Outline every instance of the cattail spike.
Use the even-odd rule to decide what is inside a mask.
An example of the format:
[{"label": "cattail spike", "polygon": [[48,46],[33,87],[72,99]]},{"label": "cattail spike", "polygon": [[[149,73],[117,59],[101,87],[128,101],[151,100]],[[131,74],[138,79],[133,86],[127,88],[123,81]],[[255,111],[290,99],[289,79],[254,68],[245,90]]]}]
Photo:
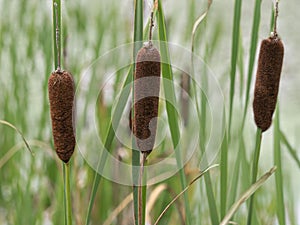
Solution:
[{"label": "cattail spike", "polygon": [[140,49],[137,55],[136,62],[136,68],[134,78],[134,116],[132,126],[133,124],[133,132],[136,138],[136,142],[138,147],[141,152],[149,154],[152,150],[154,145],[157,125],[158,107],[159,101],[160,79],[160,55],[158,50],[152,44],[146,45]]},{"label": "cattail spike", "polygon": [[75,146],[75,142],[74,115],[74,105],[75,87],[73,78],[71,74],[65,71],[57,70],[50,75],[48,82],[48,87],[50,107],[50,111],[52,123],[52,131],[54,142],[56,152],[60,159],[66,163],[69,161],[74,151]]},{"label": "cattail spike", "polygon": [[272,121],[272,117],[276,106],[281,73],[284,54],[284,47],[282,42],[277,36],[272,36],[267,39],[263,40],[261,44],[258,65],[255,85],[253,107],[255,122],[257,126],[264,132],[271,126]]}]

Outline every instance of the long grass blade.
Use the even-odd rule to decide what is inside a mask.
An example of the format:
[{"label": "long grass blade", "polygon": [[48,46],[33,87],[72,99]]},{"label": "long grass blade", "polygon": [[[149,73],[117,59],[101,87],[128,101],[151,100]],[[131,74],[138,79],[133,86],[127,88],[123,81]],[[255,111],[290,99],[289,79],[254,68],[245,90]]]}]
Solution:
[{"label": "long grass blade", "polygon": [[209,167],[203,171],[195,178],[189,183],[187,187],[186,187],[177,195],[176,196],[165,208],[161,213],[154,224],[155,225],[157,225],[160,220],[163,216],[173,203],[189,189],[192,185],[194,183],[204,175],[210,170],[215,167],[219,166],[220,165],[217,164],[213,165]]},{"label": "long grass blade", "polygon": [[229,109],[229,115],[228,130],[228,134],[230,140],[230,134],[232,117],[233,105],[235,89],[235,84],[236,70],[238,55],[239,38],[240,30],[241,11],[242,5],[242,0],[235,0],[234,15],[233,27],[232,40],[231,61],[230,82],[230,91],[229,98],[230,96]]},{"label": "long grass blade", "polygon": [[240,198],[236,203],[234,203],[230,209],[227,214],[221,222],[220,225],[224,225],[229,224],[230,220],[235,213],[244,202],[257,191],[257,189],[261,187],[272,174],[276,171],[276,167],[274,167],[270,169],[270,171],[263,175],[258,181],[251,185],[251,186]]},{"label": "long grass blade", "polygon": [[[133,190],[133,196],[134,210],[134,214],[135,224],[138,225],[143,225],[144,218],[138,218],[142,216],[143,215],[139,215],[139,207],[145,207],[145,204],[142,204],[142,202],[139,202],[139,188],[137,184],[138,184],[140,173],[139,175],[139,171],[140,165],[140,152],[133,149],[132,154],[132,168]],[[142,46],[141,44],[143,39],[143,0],[137,0],[133,2],[135,2],[134,11],[134,38],[133,36],[134,42],[133,56],[135,60],[135,58],[138,51]],[[132,142],[132,147],[135,147],[135,140],[133,137]],[[134,111],[132,110],[131,118],[133,122],[133,119]],[[133,69],[133,73],[135,73],[135,65],[134,63]],[[132,96],[132,103],[134,103],[133,94]],[[133,81],[133,75],[132,77],[132,83]],[[141,201],[143,201],[142,198]],[[132,109],[134,108],[133,106]]]},{"label": "long grass blade", "polygon": [[253,75],[253,71],[254,67],[256,52],[258,40],[258,33],[260,24],[261,12],[261,0],[256,0],[255,3],[254,13],[252,26],[251,39],[250,50],[248,66],[247,83],[245,98],[244,112],[243,114],[242,129],[243,129],[247,113],[248,106],[249,102],[250,91],[251,83]]},{"label": "long grass blade", "polygon": [[[252,184],[255,183],[257,177],[258,169],[258,165],[260,152],[262,136],[262,132],[260,128],[257,129],[256,140],[255,150],[254,154],[252,168]],[[252,197],[251,195],[249,206],[247,222],[247,225],[251,225],[252,222],[254,198],[254,194]]]},{"label": "long grass blade", "polygon": [[16,131],[21,137],[26,147],[33,156],[34,154],[25,138],[21,131],[16,127],[12,124],[4,120],[0,120],[0,124],[2,124],[10,127]]},{"label": "long grass blade", "polygon": [[105,140],[104,144],[105,150],[101,156],[97,166],[97,171],[95,174],[94,180],[93,182],[91,194],[89,202],[86,220],[86,225],[88,225],[90,221],[91,213],[93,206],[98,187],[102,177],[100,175],[104,168],[106,160],[108,155],[107,151],[111,150],[112,145],[115,135],[114,127],[113,126],[112,121],[115,121],[115,124],[119,124],[121,117],[130,93],[130,90],[125,86],[129,85],[132,79],[132,65],[129,70],[125,81],[122,87],[122,94],[118,100],[117,98],[117,102],[115,110],[113,113],[112,118],[109,124],[108,131]]},{"label": "long grass blade", "polygon": [[283,143],[286,147],[291,156],[294,160],[298,166],[300,170],[300,159],[298,157],[297,150],[293,148],[291,144],[288,141],[285,134],[284,135],[283,131],[280,131],[280,138]]},{"label": "long grass blade", "polygon": [[195,36],[197,29],[201,23],[206,17],[210,8],[211,4],[212,4],[212,0],[208,0],[208,3],[206,11],[198,17],[193,26],[192,33],[192,40],[191,44],[192,54],[194,51],[194,46]]},{"label": "long grass blade", "polygon": [[[224,217],[226,212],[227,196],[227,190],[228,170],[228,152],[227,135],[226,128],[225,130],[225,134],[222,143],[221,148],[221,152],[220,171],[220,215],[222,219]],[[226,120],[225,111],[224,109],[223,126],[225,127]]]},{"label": "long grass blade", "polygon": [[276,196],[277,200],[276,202],[277,216],[279,224],[280,225],[285,225],[285,206],[284,202],[283,183],[282,164],[280,140],[280,128],[279,109],[277,106],[274,123],[274,163],[277,167],[277,171],[275,175],[276,189]]},{"label": "long grass blade", "polygon": [[[180,180],[182,189],[186,187],[187,182],[183,168],[181,155],[180,151],[180,147],[178,146],[180,138],[180,132],[178,122],[178,118],[175,106],[170,103],[176,101],[174,86],[165,80],[173,80],[173,74],[170,59],[168,47],[166,44],[168,40],[167,37],[165,21],[164,14],[162,6],[161,1],[158,1],[158,8],[157,19],[159,36],[160,44],[161,60],[166,63],[162,63],[161,67],[163,78],[163,86],[165,94],[166,102],[165,100],[168,118],[168,122],[171,134],[172,141],[174,149],[176,148],[175,154],[177,165],[179,169]],[[185,209],[186,217],[186,221],[187,225],[189,225],[191,220],[191,213],[187,194],[184,194]]]}]

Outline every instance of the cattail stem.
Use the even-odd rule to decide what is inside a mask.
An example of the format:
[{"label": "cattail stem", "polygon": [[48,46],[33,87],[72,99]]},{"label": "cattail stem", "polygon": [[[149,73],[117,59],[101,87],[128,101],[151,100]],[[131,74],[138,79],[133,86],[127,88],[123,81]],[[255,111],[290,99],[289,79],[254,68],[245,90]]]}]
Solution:
[{"label": "cattail stem", "polygon": [[64,190],[65,208],[65,219],[66,225],[72,225],[72,214],[71,201],[70,184],[70,168],[69,163],[64,163],[63,161],[63,168],[64,186]]},{"label": "cattail stem", "polygon": [[274,19],[274,24],[273,33],[274,37],[277,37],[278,36],[277,31],[277,20],[279,12],[278,6],[279,4],[279,0],[276,0],[275,6]]},{"label": "cattail stem", "polygon": [[[258,165],[260,152],[261,146],[262,135],[262,131],[259,127],[257,130],[256,137],[256,143],[255,148],[253,161],[252,168],[252,179],[251,184],[253,184],[256,182],[258,170]],[[247,225],[251,225],[252,221],[253,210],[254,198],[254,194],[253,194],[250,199],[248,214]]]},{"label": "cattail stem", "polygon": [[61,33],[60,35],[61,27],[61,0],[53,0],[53,32],[54,50],[54,62],[55,68],[59,71],[61,67]]},{"label": "cattail stem", "polygon": [[146,158],[147,158],[148,154],[147,152],[143,152],[142,155],[142,157],[140,165],[139,179],[138,196],[138,201],[139,205],[138,210],[138,216],[139,224],[141,225],[145,224],[145,219],[143,213],[145,207],[143,203],[143,182],[144,170],[144,166],[146,162]]},{"label": "cattail stem", "polygon": [[154,18],[153,20],[154,11],[152,10],[150,17],[150,21],[149,36],[149,43],[152,39],[152,33],[154,25]]},{"label": "cattail stem", "polygon": [[60,18],[58,18],[58,13],[57,4],[55,1],[54,5],[55,11],[55,19],[56,17],[55,26],[55,34],[56,46],[55,46],[57,50],[57,70],[59,71],[61,68],[61,55],[60,57],[61,52],[60,47],[61,49],[60,40],[60,33],[59,22]]}]

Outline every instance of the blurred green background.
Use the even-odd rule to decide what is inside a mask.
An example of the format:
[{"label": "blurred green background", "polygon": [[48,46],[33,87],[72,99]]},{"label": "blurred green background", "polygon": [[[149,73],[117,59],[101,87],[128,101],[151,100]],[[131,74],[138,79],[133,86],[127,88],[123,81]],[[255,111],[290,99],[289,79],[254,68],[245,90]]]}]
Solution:
[{"label": "blurred green background", "polygon": [[[49,74],[54,70],[52,40],[52,1],[0,0],[0,119],[13,123],[24,135],[35,153],[34,157],[26,150],[20,136],[8,126],[0,125],[0,224],[62,224],[63,212],[63,185],[61,165],[53,149],[47,92],[47,82]],[[78,1],[63,1],[62,7],[63,35],[63,68],[71,71],[77,81],[92,62],[109,50],[133,41],[133,1],[76,0]],[[300,83],[300,49],[299,12],[300,2],[296,0],[284,1],[280,2],[278,32],[285,45],[285,54],[279,96],[281,129],[294,149],[300,150],[300,121],[299,117],[300,107],[299,87]],[[225,1],[215,0],[212,5],[207,18],[196,36],[195,53],[204,58],[218,80],[228,106],[229,81],[234,0]],[[189,49],[191,45],[191,31],[196,18],[206,10],[207,1],[202,0],[176,1],[163,0],[169,41]],[[249,53],[254,4],[252,1],[243,1],[240,32],[240,48],[237,71],[237,83],[233,115],[232,140],[238,140],[241,117],[240,112],[243,106]],[[72,171],[73,213],[76,224],[84,223],[93,177],[93,171],[77,151],[72,160]],[[288,224],[300,224],[299,168],[284,145],[282,145],[283,182],[288,220]],[[122,186],[103,179],[99,189],[92,217],[95,224],[103,224],[110,214],[131,191],[131,187]],[[271,178],[263,188],[258,191],[257,204],[261,224],[275,224],[275,179]],[[264,171],[273,166],[272,154],[273,128],[264,134],[260,162],[260,171]],[[259,35],[259,42],[270,34],[272,0],[262,1]],[[256,127],[253,120],[252,108],[249,107],[244,133],[248,161],[252,157]],[[190,192],[195,221],[204,220],[203,224],[209,224],[207,202],[201,202],[203,215],[197,215],[198,199],[191,196],[205,194],[195,190]],[[105,127],[109,119],[109,113],[113,100],[99,102],[101,118]],[[114,224],[131,224],[132,208],[128,208],[118,216]],[[163,207],[171,199],[166,193],[159,199],[152,215],[156,218]],[[161,224],[178,224],[175,205]],[[176,176],[167,181],[169,185],[174,187],[175,192],[179,193],[178,177]],[[152,5],[150,0],[144,2],[145,8],[144,23],[147,19]],[[238,147],[234,143],[229,150],[229,160],[234,160]],[[212,56],[205,58],[206,49],[212,49]],[[242,219],[246,209],[242,207],[238,213]],[[113,62],[106,66],[107,70],[114,69]],[[213,179],[218,180],[218,172],[212,174]],[[242,180],[239,193],[244,189]],[[158,28],[154,27],[154,38]],[[218,41],[211,45],[214,38]]]}]

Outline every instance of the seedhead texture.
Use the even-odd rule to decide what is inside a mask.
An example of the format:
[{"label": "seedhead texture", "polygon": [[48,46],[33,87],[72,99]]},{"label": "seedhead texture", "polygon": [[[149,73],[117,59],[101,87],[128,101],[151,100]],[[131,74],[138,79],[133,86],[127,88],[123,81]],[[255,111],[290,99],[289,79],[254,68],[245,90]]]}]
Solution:
[{"label": "seedhead texture", "polygon": [[282,41],[277,37],[270,37],[262,41],[260,49],[258,65],[255,85],[253,107],[255,122],[257,126],[264,132],[271,126],[272,121],[272,117],[276,106],[279,86],[284,54],[284,47]]},{"label": "seedhead texture", "polygon": [[139,50],[136,60],[136,67],[134,77],[134,109],[133,128],[133,132],[136,138],[137,146],[141,152],[149,154],[152,150],[155,142],[156,131],[157,127],[157,121],[159,100],[160,80],[160,55],[158,50],[154,46],[150,45],[149,46],[145,46]]},{"label": "seedhead texture", "polygon": [[48,82],[48,87],[50,107],[50,111],[52,123],[52,132],[54,140],[54,144],[56,152],[59,158],[66,163],[69,161],[74,151],[75,145],[75,133],[73,119],[74,103],[75,87],[73,78],[71,74],[66,71],[54,71],[50,76]]}]

